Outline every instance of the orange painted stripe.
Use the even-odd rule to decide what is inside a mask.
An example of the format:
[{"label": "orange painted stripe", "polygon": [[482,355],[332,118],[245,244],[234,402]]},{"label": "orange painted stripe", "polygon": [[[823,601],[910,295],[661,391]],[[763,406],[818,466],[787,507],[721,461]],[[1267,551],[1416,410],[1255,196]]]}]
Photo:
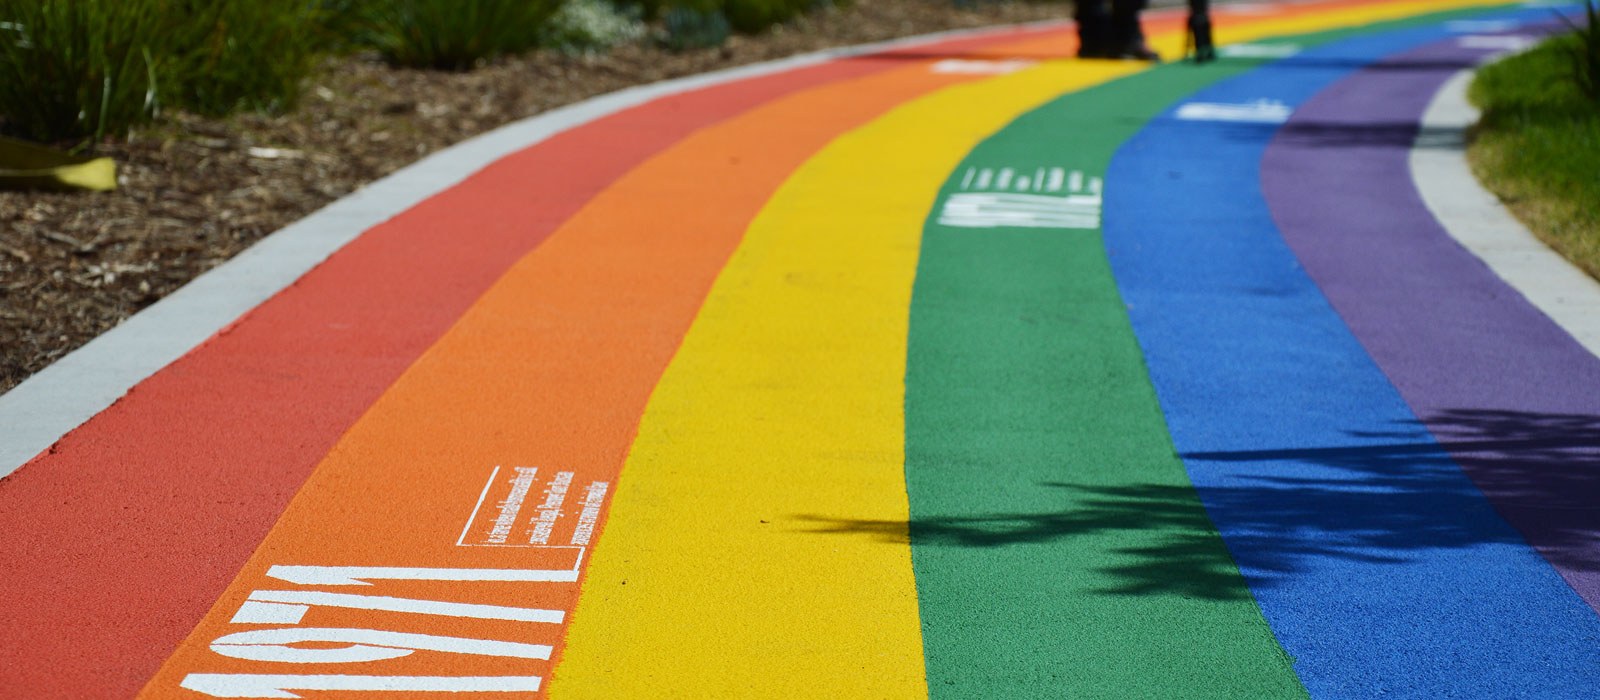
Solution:
[{"label": "orange painted stripe", "polygon": [[[489,465],[467,465],[470,455],[482,452],[491,451],[490,447],[465,449],[438,447],[431,456],[426,450],[412,455],[398,454],[394,449],[362,443],[362,435],[371,440],[371,428],[366,427],[366,419],[363,424],[353,430],[322,466],[331,476],[318,475],[307,487],[307,495],[320,489],[329,489],[336,484],[347,484],[355,489],[365,489],[366,494],[371,494],[376,505],[373,509],[377,516],[366,516],[340,511],[355,505],[348,495],[329,496],[320,503],[315,502],[314,497],[306,497],[306,501],[318,504],[304,507],[292,507],[281,521],[290,532],[296,527],[301,527],[312,534],[272,536],[246,567],[245,571],[219,603],[211,616],[196,633],[192,635],[186,645],[166,668],[170,668],[188,653],[197,651],[202,653],[199,658],[212,658],[204,655],[210,653],[206,647],[205,633],[209,630],[219,634],[225,634],[233,630],[253,630],[254,626],[246,625],[227,625],[226,621],[243,601],[242,590],[247,592],[252,587],[258,587],[258,583],[267,582],[267,588],[294,588],[290,583],[280,582],[268,582],[260,577],[268,565],[284,559],[278,559],[277,555],[290,556],[295,559],[304,556],[351,556],[362,559],[366,566],[379,566],[370,562],[385,558],[390,554],[409,556],[416,552],[416,559],[428,559],[432,556],[446,556],[436,552],[432,555],[423,552],[433,545],[418,545],[423,539],[438,545],[430,537],[437,533],[440,523],[430,523],[430,518],[437,518],[437,513],[425,504],[426,500],[451,500],[449,496],[442,493],[442,484],[452,479],[431,479],[442,471],[475,468],[483,471],[471,479],[455,478],[451,486],[456,486],[467,481],[473,481],[478,484],[471,490],[482,494],[482,482],[488,475]],[[524,372],[517,377],[507,376],[510,384],[495,387],[512,394],[512,387],[519,382],[539,392],[557,392],[563,388],[570,390],[577,384],[582,384],[581,392],[566,397],[572,403],[554,408],[546,407],[543,412],[536,411],[525,414],[532,419],[541,416],[550,424],[532,428],[521,425],[511,425],[498,435],[489,435],[505,426],[497,427],[489,419],[482,425],[472,425],[475,419],[462,419],[458,416],[450,416],[450,411],[477,411],[482,408],[464,396],[456,403],[439,403],[443,416],[448,416],[437,425],[429,425],[423,416],[430,410],[425,401],[418,398],[408,390],[401,392],[402,388],[409,387],[413,379],[409,376],[394,388],[403,397],[393,401],[388,398],[367,418],[373,420],[389,420],[398,424],[403,424],[403,420],[390,416],[390,412],[414,411],[413,422],[410,427],[393,428],[405,432],[410,432],[411,428],[416,428],[416,432],[432,436],[453,436],[464,439],[480,439],[495,446],[515,446],[517,454],[501,455],[502,459],[523,460],[529,459],[550,460],[560,458],[560,449],[551,452],[549,444],[539,444],[537,439],[555,439],[555,441],[571,441],[571,439],[581,439],[587,443],[585,447],[595,447],[595,453],[587,455],[593,463],[606,463],[606,453],[615,456],[626,450],[626,436],[622,440],[622,447],[614,447],[614,439],[617,435],[630,435],[630,427],[625,430],[611,430],[600,417],[604,414],[612,419],[637,422],[637,408],[629,408],[626,402],[642,393],[648,393],[648,388],[636,388],[631,392],[607,393],[616,391],[615,382],[610,382],[610,377],[600,377],[591,384],[583,384],[588,380],[580,380],[575,384],[553,379],[569,372],[579,372],[580,367],[562,366],[554,361],[542,361],[539,365],[542,371],[553,372],[552,376],[538,376]],[[649,324],[638,329],[638,335],[633,332],[620,332],[615,328],[595,328],[591,326],[578,327],[582,325],[566,317],[564,313],[577,313],[581,316],[583,312],[574,312],[573,305],[552,304],[543,306],[541,300],[527,297],[522,302],[528,302],[528,307],[538,306],[542,311],[549,310],[550,316],[543,321],[549,321],[549,332],[532,332],[525,328],[518,334],[509,334],[500,338],[510,343],[514,337],[520,337],[524,343],[530,337],[536,337],[538,344],[523,347],[523,352],[531,353],[539,358],[544,358],[544,353],[556,356],[544,344],[551,342],[565,342],[564,334],[573,334],[581,345],[587,343],[586,347],[605,346],[602,342],[598,342],[597,337],[604,336],[622,343],[632,342],[640,336],[652,337],[648,342],[641,342],[637,353],[622,353],[622,360],[632,360],[649,361],[653,353],[659,352],[659,343],[652,334],[675,334],[683,331],[670,331],[670,323]],[[479,370],[470,363],[457,363],[434,360],[434,354],[443,351],[435,347],[435,352],[426,357],[413,372],[438,372],[438,374],[459,374],[463,379],[482,380],[482,376],[474,373]],[[504,400],[500,407],[508,412],[523,408],[522,396],[502,396],[495,392],[486,392],[474,387],[464,380],[462,390],[476,396],[490,396],[491,400]],[[470,593],[466,587],[453,587],[454,593],[486,599],[494,599],[493,591],[496,587],[501,593],[514,593],[520,601],[527,601],[516,587],[497,587],[493,585],[484,585],[477,588],[478,593]],[[379,595],[376,590],[392,591],[405,590],[435,590],[434,585],[413,585],[406,583],[379,582],[378,587],[362,588],[363,593],[370,596]],[[363,468],[389,468],[389,464],[395,466],[382,478],[371,479],[364,476],[351,476],[329,466],[341,463],[351,470],[359,471]],[[552,289],[562,284],[559,273],[566,269],[565,265],[546,264],[542,270],[534,270],[534,273],[555,272],[547,282]],[[324,606],[315,608],[306,618],[308,624],[317,623],[317,617],[338,616],[339,608]],[[312,668],[312,671],[301,671],[301,673],[316,673],[321,666],[291,666],[273,665],[274,671],[253,671],[253,673],[291,673],[284,668],[297,672],[303,668]],[[418,535],[419,539],[408,539],[409,535],[395,535],[391,533],[397,523],[405,523],[407,531],[427,532],[427,535]],[[603,313],[599,318],[590,318],[583,323],[604,324],[614,320],[623,320],[627,316]],[[1064,39],[1057,45],[1051,45],[1047,53],[1057,57],[1064,51],[1070,50],[1070,45]],[[416,484],[405,484],[417,487],[419,494],[411,494],[402,486],[393,486],[399,479],[416,479]],[[602,411],[589,411],[591,403],[598,403],[608,400],[619,401],[607,411],[601,405]],[[605,297],[615,304],[630,304],[631,296]],[[403,612],[384,612],[383,614],[362,615],[362,618],[388,615],[395,618],[407,618]],[[395,502],[387,502],[383,499],[392,499],[398,492],[417,501],[413,503],[405,503],[405,499],[395,499]],[[582,403],[582,411],[574,411],[574,416],[563,416],[562,408],[575,408]],[[163,688],[158,681],[150,687],[150,694],[155,695],[162,694]],[[794,138],[794,129],[786,128],[781,140]],[[816,113],[808,113],[805,121],[810,121],[809,127],[818,121]],[[472,511],[473,502],[462,505],[457,504],[452,506],[465,511]],[[601,355],[585,355],[579,350],[575,355],[584,355],[580,360],[594,360]],[[668,206],[662,206],[662,213],[670,212],[674,218],[678,216],[678,212]],[[610,280],[639,280],[628,276],[613,275]],[[476,427],[482,427],[486,435],[469,435]],[[382,525],[375,531],[362,531],[362,527],[373,527],[375,523]],[[300,546],[307,542],[317,543],[318,547],[306,549]],[[413,458],[422,462],[436,458],[438,462],[426,463],[405,462]],[[630,246],[626,241],[612,240],[611,245]],[[685,273],[673,272],[669,275],[686,276],[693,275],[693,269]],[[309,559],[299,559],[298,564],[314,564],[318,562]],[[887,104],[895,99],[904,99],[904,96],[891,96],[883,102]],[[518,267],[518,273],[522,273],[524,267],[538,267],[538,265],[525,264]],[[522,317],[522,326],[529,326],[534,322]],[[717,206],[728,206],[728,200],[717,200]],[[462,533],[458,531],[451,534],[451,542]],[[543,478],[549,478],[551,468],[546,468]],[[457,513],[462,522],[466,518],[466,513]],[[863,104],[858,98],[853,101],[854,106]],[[506,463],[507,471],[516,466],[511,463]],[[648,372],[643,372],[633,378],[648,376]],[[347,537],[350,542],[339,542],[340,537]],[[735,179],[746,177],[748,173],[740,173]],[[449,341],[441,347],[454,347]],[[374,416],[387,416],[387,419],[374,419]],[[533,437],[533,444],[522,442]],[[350,587],[341,590],[354,591],[358,588]],[[277,606],[289,606],[284,603],[271,603]],[[590,369],[594,368],[595,363],[585,364]],[[403,593],[385,593],[390,596],[401,595]],[[625,264],[630,261],[607,261]],[[685,221],[694,221],[693,217],[686,217]],[[463,523],[454,523],[454,527],[461,527]],[[391,406],[394,401],[398,401],[398,406]],[[502,321],[510,322],[509,318],[502,318]],[[386,519],[388,515],[399,519]],[[676,339],[666,345],[676,344]],[[675,227],[671,230],[679,230],[683,227]],[[433,377],[429,380],[437,380],[441,377]],[[403,659],[398,661],[389,663],[402,663]],[[446,507],[440,502],[439,508]],[[671,256],[661,256],[664,260]],[[428,652],[418,652],[419,656]],[[567,232],[562,235],[575,235]],[[786,152],[790,149],[778,149]],[[602,289],[609,292],[614,289]],[[593,375],[588,379],[596,379]],[[1006,54],[1004,50],[999,54]],[[570,296],[564,300],[571,300]],[[172,686],[165,686],[168,690]]]},{"label": "orange painted stripe", "polygon": [[[551,478],[570,471],[565,528],[553,533],[569,540],[586,485],[614,481],[647,395],[747,220],[793,167],[837,133],[911,97],[968,78],[930,75],[924,65],[789,98],[696,136],[625,178],[515,268],[387,393],[329,455],[216,606],[146,688],[145,697],[176,696],[185,677],[195,685],[225,681],[189,674],[253,674],[257,690],[294,681],[260,676],[307,675],[306,688],[377,682],[359,676],[408,677],[425,688],[436,675],[474,682],[547,675],[550,664],[536,657],[558,655],[563,622],[533,622],[563,618],[578,593],[574,582],[395,581],[395,571],[283,570],[269,577],[272,566],[437,568],[412,575],[473,579],[488,575],[460,569],[572,569],[571,550],[459,547],[457,538],[494,536],[473,526],[480,495],[514,488],[516,467],[536,467],[529,507],[544,497]],[[271,658],[278,643],[305,649],[345,649],[368,650],[411,644],[419,650],[403,657],[358,664],[293,664],[236,658]],[[297,616],[296,600],[311,606],[297,619],[300,637],[238,636],[286,624],[230,623],[241,612]],[[1072,48],[1065,38],[1055,37],[962,56],[1055,57]],[[674,186],[685,182],[718,183],[727,189],[702,201],[689,199],[707,189]],[[367,629],[366,637],[314,630]],[[497,467],[508,474],[485,488],[491,471]]]},{"label": "orange painted stripe", "polygon": [[[611,115],[506,157],[456,186],[375,227],[228,329],[147,380],[0,484],[0,577],[5,578],[0,604],[0,695],[39,699],[128,698],[136,694],[217,600],[273,526],[296,491],[346,430],[518,259],[537,246],[592,197],[642,162],[693,132],[800,89],[887,70],[891,63],[856,58],[693,91]],[[470,231],[470,241],[443,232]]]},{"label": "orange painted stripe", "polygon": [[[677,95],[611,115],[509,156],[365,234],[225,331],[147,380],[0,484],[0,573],[6,578],[0,608],[0,696],[15,694],[35,699],[120,698],[134,696],[210,609],[273,526],[296,491],[348,427],[518,259],[540,244],[584,203],[638,164],[689,134],[796,90],[893,69],[899,62],[866,56],[733,82]],[[935,50],[963,55],[1034,31],[941,42]]]},{"label": "orange painted stripe", "polygon": [[[527,519],[555,492],[566,492],[548,544],[570,544],[581,528],[583,500],[600,484],[614,483],[649,394],[697,311],[704,295],[755,214],[791,171],[834,137],[913,97],[972,77],[930,72],[925,62],[784,98],[694,135],[619,180],[510,271],[358,421],[314,472],[233,584],[146,688],[144,697],[176,696],[187,678],[192,689],[282,687],[298,683],[307,688],[381,682],[352,676],[406,677],[417,688],[449,682],[414,678],[438,676],[523,687],[546,675],[558,645],[579,588],[574,580],[485,581],[491,577],[571,579],[580,549],[507,546],[528,542]],[[331,661],[391,655],[394,645],[418,650],[400,658],[348,663]],[[284,674],[317,676],[299,681],[206,674]],[[521,503],[514,527],[497,532],[493,522]],[[1017,49],[1059,48],[1060,38],[1022,43]],[[504,570],[569,572],[565,574],[505,574]],[[406,567],[351,571],[336,567]]]}]

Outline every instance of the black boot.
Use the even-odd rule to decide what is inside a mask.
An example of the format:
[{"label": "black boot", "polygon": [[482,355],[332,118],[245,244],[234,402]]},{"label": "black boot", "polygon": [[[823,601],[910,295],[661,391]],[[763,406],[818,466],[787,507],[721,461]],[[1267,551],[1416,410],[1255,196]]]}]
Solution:
[{"label": "black boot", "polygon": [[1113,14],[1110,19],[1110,28],[1111,48],[1117,58],[1161,62],[1160,56],[1147,45],[1139,23],[1137,10],[1125,11],[1119,7],[1114,9]]}]

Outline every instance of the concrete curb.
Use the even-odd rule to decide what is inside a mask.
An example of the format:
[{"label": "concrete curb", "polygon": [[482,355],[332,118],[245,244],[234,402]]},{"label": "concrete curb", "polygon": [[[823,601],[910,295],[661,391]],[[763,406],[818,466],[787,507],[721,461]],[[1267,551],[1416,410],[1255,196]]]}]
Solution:
[{"label": "concrete curb", "polygon": [[1410,165],[1414,182],[1429,210],[1457,241],[1488,265],[1500,277],[1529,300],[1594,355],[1600,358],[1600,284],[1543,244],[1474,178],[1465,157],[1466,131],[1480,116],[1466,98],[1473,73],[1470,69],[1455,76],[1443,86],[1422,118],[1421,133],[1411,152]]},{"label": "concrete curb", "polygon": [[134,386],[189,352],[291,284],[366,231],[457,184],[501,158],[598,119],[664,97],[708,87],[811,66],[838,59],[965,38],[1051,28],[1068,24],[1064,20],[951,31],[824,51],[625,89],[512,123],[434,153],[270,235],[222,265],[206,273],[28,379],[0,397],[0,478],[7,476],[126,394]]}]

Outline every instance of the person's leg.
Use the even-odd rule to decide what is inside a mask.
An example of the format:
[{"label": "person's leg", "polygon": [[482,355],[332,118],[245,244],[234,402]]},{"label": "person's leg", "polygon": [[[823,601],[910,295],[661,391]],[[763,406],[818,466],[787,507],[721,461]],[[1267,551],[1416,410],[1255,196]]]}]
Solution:
[{"label": "person's leg", "polygon": [[1139,14],[1146,6],[1146,0],[1110,0],[1109,26],[1107,34],[1111,49],[1116,53],[1115,57],[1145,60],[1159,60],[1159,56],[1146,43],[1139,20]]},{"label": "person's leg", "polygon": [[1190,12],[1187,22],[1187,27],[1189,36],[1188,43],[1193,50],[1194,59],[1197,64],[1215,60],[1216,55],[1209,15],[1209,8],[1210,0],[1189,0]]},{"label": "person's leg", "polygon": [[1074,4],[1074,19],[1076,23],[1080,42],[1078,52],[1078,57],[1089,58],[1115,58],[1110,35],[1111,14],[1108,9],[1106,0],[1076,0]]}]

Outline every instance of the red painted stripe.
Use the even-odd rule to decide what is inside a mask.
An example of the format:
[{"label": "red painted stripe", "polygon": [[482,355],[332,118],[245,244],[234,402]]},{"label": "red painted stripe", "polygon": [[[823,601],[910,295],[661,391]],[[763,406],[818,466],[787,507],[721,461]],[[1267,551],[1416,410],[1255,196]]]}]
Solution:
[{"label": "red painted stripe", "polygon": [[[572,611],[578,595],[579,560],[604,529],[606,497],[619,474],[652,391],[698,314],[705,295],[759,212],[796,169],[837,137],[915,98],[978,76],[935,73],[920,60],[889,72],[806,90],[697,132],[619,179],[501,278],[371,406],[314,470],[229,589],[148,686],[143,697],[171,697],[186,680],[281,673],[281,662],[225,653],[216,643],[325,628],[415,632],[478,640],[511,640],[560,647],[562,624],[384,614],[326,605],[291,623],[253,617],[252,591],[284,589]],[[346,667],[339,656],[321,656],[318,672],[457,677],[547,675],[550,666],[538,658],[435,653]],[[381,579],[352,588],[335,580],[286,579],[269,572],[276,566],[387,567],[418,575],[408,580]],[[429,570],[561,570],[558,579],[510,582],[426,578]],[[576,493],[595,508],[589,536],[578,537]],[[532,519],[546,516],[549,529],[540,534]]]},{"label": "red painted stripe", "polygon": [[[134,694],[219,597],[318,461],[360,415],[507,267],[536,246],[593,195],[646,158],[698,129],[790,92],[894,68],[898,62],[867,58],[843,61],[673,97],[603,119],[510,157],[363,235],[307,276],[160,373],[0,484],[0,572],[6,591],[0,599],[0,688],[27,689],[31,697],[125,697]],[[977,52],[1017,35],[945,42],[938,52]]]}]

